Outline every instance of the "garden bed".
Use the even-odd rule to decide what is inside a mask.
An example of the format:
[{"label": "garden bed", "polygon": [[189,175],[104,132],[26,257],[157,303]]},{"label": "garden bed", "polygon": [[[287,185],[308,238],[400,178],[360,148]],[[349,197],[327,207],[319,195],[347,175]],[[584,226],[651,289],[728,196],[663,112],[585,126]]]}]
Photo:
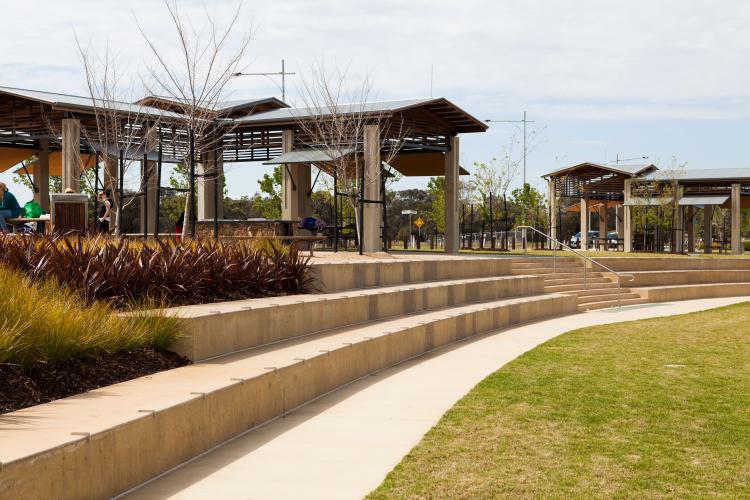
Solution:
[{"label": "garden bed", "polygon": [[60,364],[39,364],[29,370],[24,370],[17,364],[0,364],[0,413],[5,413],[85,392],[101,387],[189,364],[187,359],[170,352],[143,348],[139,348],[111,354],[72,359]]}]

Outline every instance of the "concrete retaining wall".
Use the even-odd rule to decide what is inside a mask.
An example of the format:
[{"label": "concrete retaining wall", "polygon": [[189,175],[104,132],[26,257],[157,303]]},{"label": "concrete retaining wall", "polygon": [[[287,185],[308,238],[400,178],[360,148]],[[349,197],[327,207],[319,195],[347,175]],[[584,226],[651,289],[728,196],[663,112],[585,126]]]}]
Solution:
[{"label": "concrete retaining wall", "polygon": [[459,258],[419,259],[412,260],[402,259],[350,262],[315,263],[310,268],[315,281],[315,285],[319,292],[325,293],[362,288],[381,286],[390,286],[428,281],[503,276],[511,274],[511,259],[499,258]]},{"label": "concrete retaining wall", "polygon": [[632,290],[638,293],[641,297],[646,298],[648,302],[662,302],[708,298],[739,296],[750,295],[750,283],[725,283],[719,284],[684,285],[642,288],[636,288]]},{"label": "concrete retaining wall", "polygon": [[384,289],[363,290],[323,295],[303,295],[247,300],[173,308],[168,313],[180,316],[186,334],[170,349],[195,361],[312,333],[394,316],[462,304],[543,293],[543,278],[534,276],[502,276],[466,281],[445,281]]},{"label": "concrete retaining wall", "polygon": [[685,285],[733,283],[746,282],[750,283],[750,269],[742,270],[683,270],[661,271],[651,271],[633,272],[633,279],[631,282],[629,277],[620,277],[621,286],[638,287],[643,287],[673,285]]},{"label": "concrete retaining wall", "polygon": [[[595,260],[616,271],[651,271],[674,270],[750,270],[750,259],[742,258],[717,258],[695,257],[676,257],[672,258],[662,257],[594,257]],[[589,267],[596,270],[602,269],[588,262]]]},{"label": "concrete retaining wall", "polygon": [[[303,361],[292,361],[287,365],[246,380],[226,382],[224,386],[208,393],[186,397],[183,402],[131,420],[123,419],[123,423],[66,445],[36,453],[26,458],[5,463],[0,471],[0,495],[4,498],[106,498],[135,486],[209,449],[242,432],[358,378],[466,337],[521,323],[576,312],[576,297],[561,295],[546,295],[509,300],[492,307],[480,304],[469,311],[365,339]],[[195,366],[196,374],[200,374],[200,366]]]}]

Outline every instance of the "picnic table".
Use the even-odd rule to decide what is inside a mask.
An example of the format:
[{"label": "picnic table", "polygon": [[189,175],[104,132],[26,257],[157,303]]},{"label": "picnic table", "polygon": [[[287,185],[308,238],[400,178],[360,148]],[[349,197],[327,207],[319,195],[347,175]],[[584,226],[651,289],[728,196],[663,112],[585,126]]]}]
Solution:
[{"label": "picnic table", "polygon": [[27,218],[15,217],[13,218],[7,218],[6,223],[11,225],[15,227],[24,225],[28,223],[36,223],[38,233],[44,233],[47,226],[45,225],[51,220],[48,218]]}]

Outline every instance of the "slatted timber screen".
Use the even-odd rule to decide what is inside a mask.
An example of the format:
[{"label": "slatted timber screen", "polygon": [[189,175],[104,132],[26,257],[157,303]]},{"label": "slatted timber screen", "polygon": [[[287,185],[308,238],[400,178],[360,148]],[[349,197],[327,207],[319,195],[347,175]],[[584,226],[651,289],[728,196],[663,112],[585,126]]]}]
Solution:
[{"label": "slatted timber screen", "polygon": [[56,232],[67,232],[72,231],[85,232],[87,223],[87,208],[85,202],[55,202],[54,207],[54,213],[53,230]]}]

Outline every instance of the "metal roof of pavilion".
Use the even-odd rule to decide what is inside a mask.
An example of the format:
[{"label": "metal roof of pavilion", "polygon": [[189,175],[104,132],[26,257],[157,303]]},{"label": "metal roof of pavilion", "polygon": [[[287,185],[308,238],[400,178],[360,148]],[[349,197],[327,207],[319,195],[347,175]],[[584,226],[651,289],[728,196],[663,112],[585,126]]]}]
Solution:
[{"label": "metal roof of pavilion", "polygon": [[684,196],[678,201],[678,205],[683,206],[694,206],[717,205],[721,205],[728,201],[729,197],[725,195],[723,196]]},{"label": "metal roof of pavilion", "polygon": [[137,103],[130,103],[118,101],[106,101],[106,106],[102,100],[95,100],[89,97],[33,90],[8,87],[0,87],[0,94],[18,97],[48,104],[56,108],[75,110],[83,110],[94,112],[96,108],[96,104],[100,102],[99,107],[105,107],[124,113],[136,113],[171,118],[173,119],[182,118],[182,115]]},{"label": "metal roof of pavilion", "polygon": [[622,164],[610,165],[591,162],[584,162],[582,163],[571,166],[560,168],[543,175],[542,177],[558,176],[583,168],[595,168],[614,173],[626,175],[632,177],[640,175],[644,172],[657,169],[656,165],[650,164],[638,164],[640,165]]},{"label": "metal roof of pavilion", "polygon": [[[206,108],[215,111],[219,114],[226,114],[247,108],[251,109],[257,107],[266,105],[275,108],[285,108],[290,106],[286,103],[274,97],[266,97],[262,98],[251,98],[228,100],[218,101],[206,104]],[[163,104],[181,106],[189,102],[187,99],[178,98],[167,96],[150,95],[136,101],[136,103],[154,107],[160,107],[159,104]]]},{"label": "metal roof of pavilion", "polygon": [[642,177],[645,180],[668,180],[672,179],[682,181],[721,181],[744,180],[750,180],[750,168],[718,168],[716,169],[688,169],[671,172],[667,172],[663,171],[650,173]]},{"label": "metal roof of pavilion", "polygon": [[[455,127],[460,132],[483,132],[488,129],[487,125],[444,98],[419,98],[415,99],[380,101],[358,103],[340,104],[335,111],[341,114],[354,114],[377,115],[403,112],[418,108],[425,108],[433,112],[441,118]],[[332,112],[331,107],[323,106],[321,107],[292,107],[263,112],[236,119],[237,124],[294,123],[301,119],[317,116],[330,116]]]}]

